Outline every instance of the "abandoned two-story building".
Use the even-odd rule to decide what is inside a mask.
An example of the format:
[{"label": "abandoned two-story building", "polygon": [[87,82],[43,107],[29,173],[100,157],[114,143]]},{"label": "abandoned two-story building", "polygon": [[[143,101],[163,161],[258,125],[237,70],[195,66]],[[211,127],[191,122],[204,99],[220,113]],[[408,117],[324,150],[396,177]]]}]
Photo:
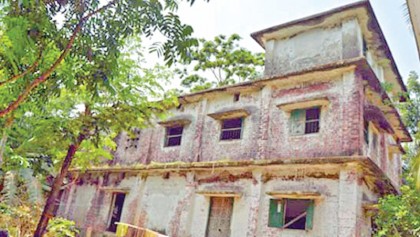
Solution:
[{"label": "abandoned two-story building", "polygon": [[406,90],[389,48],[369,2],[362,1],[302,19],[269,28],[251,35],[266,51],[265,76],[260,80],[198,92],[180,97],[180,106],[172,109],[167,120],[157,121],[154,127],[138,131],[136,139],[122,134],[117,139],[118,147],[111,164],[91,168],[85,171],[74,169],[71,173],[71,183],[65,187],[58,211],[59,215],[76,221],[84,236],[113,236],[118,222],[152,230],[173,237],[268,237],[272,236],[297,237],[307,236],[330,237],[372,236],[371,212],[379,197],[387,193],[397,193],[401,184],[401,143],[412,141],[393,103],[404,100],[403,94]]}]

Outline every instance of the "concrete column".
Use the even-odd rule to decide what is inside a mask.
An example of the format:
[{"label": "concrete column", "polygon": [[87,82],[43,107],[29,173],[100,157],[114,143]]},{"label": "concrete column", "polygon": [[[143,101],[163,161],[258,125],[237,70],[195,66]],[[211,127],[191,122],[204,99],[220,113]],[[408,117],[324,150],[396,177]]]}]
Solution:
[{"label": "concrete column", "polygon": [[192,154],[193,156],[192,161],[194,162],[198,162],[203,160],[202,154],[202,135],[205,123],[206,114],[207,106],[207,99],[202,99],[204,100],[200,101],[199,109],[197,109],[196,120],[196,126],[194,138],[193,143],[193,150]]},{"label": "concrete column", "polygon": [[132,194],[137,196],[136,201],[136,205],[134,205],[135,210],[128,210],[135,213],[132,224],[140,227],[144,227],[144,221],[145,221],[142,217],[142,201],[144,193],[144,189],[146,185],[147,177],[146,175],[142,176],[140,173],[138,176],[138,180],[136,184],[135,192]]},{"label": "concrete column", "polygon": [[250,204],[250,208],[248,220],[248,224],[247,237],[257,237],[258,225],[259,210],[261,197],[263,195],[262,192],[262,171],[258,170],[254,170],[253,175],[257,182],[255,185],[252,185],[251,192],[249,196],[245,198],[247,198]]},{"label": "concrete column", "polygon": [[267,148],[267,142],[269,135],[269,128],[270,118],[271,98],[272,92],[271,88],[266,86],[262,89],[261,94],[260,101],[261,99],[260,106],[260,121],[258,129],[258,133],[259,133],[257,142],[258,148],[257,159],[268,159]]},{"label": "concrete column", "polygon": [[349,167],[340,171],[339,180],[339,201],[338,205],[339,209],[338,214],[338,236],[343,237],[354,237],[358,236],[359,231],[357,226],[358,224],[358,214],[361,207],[360,190],[358,183],[359,177],[356,167]]},{"label": "concrete column", "polygon": [[195,180],[195,176],[194,172],[190,172],[186,174],[187,185],[186,183],[184,198],[178,202],[178,207],[175,209],[179,209],[179,215],[174,215],[178,218],[172,220],[173,223],[178,222],[178,224],[172,224],[170,236],[177,237],[190,236],[190,229],[192,226],[192,222],[194,211],[194,198],[196,190],[197,183]]}]

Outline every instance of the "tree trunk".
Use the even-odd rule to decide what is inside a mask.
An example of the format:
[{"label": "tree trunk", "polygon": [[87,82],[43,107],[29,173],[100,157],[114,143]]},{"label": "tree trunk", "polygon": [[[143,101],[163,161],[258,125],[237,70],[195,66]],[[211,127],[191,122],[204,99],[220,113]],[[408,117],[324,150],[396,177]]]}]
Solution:
[{"label": "tree trunk", "polygon": [[60,172],[54,180],[52,187],[47,200],[42,214],[38,223],[36,231],[34,233],[34,237],[42,237],[46,230],[48,225],[49,220],[54,217],[53,211],[55,202],[59,195],[60,189],[63,184],[64,179],[67,175],[73,159],[76,152],[82,142],[86,138],[84,134],[79,134],[77,141],[69,146],[67,153],[62,165]]}]

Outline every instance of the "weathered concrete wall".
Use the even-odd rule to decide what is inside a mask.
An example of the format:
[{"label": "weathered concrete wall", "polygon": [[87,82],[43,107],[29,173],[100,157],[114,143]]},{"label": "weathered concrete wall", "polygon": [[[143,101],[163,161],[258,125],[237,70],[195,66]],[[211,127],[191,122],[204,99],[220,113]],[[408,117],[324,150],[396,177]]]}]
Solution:
[{"label": "weathered concrete wall", "polygon": [[[80,178],[73,191],[69,196],[70,204],[69,208],[60,208],[61,215],[75,220],[79,226],[85,229],[92,227],[95,234],[105,231],[111,204],[112,191],[119,190],[128,190],[123,210],[121,221],[155,230],[173,237],[201,237],[205,235],[210,202],[210,198],[198,193],[202,191],[210,192],[223,191],[237,192],[241,196],[234,199],[233,213],[231,221],[231,236],[235,237],[254,236],[285,236],[289,237],[298,236],[370,236],[362,234],[363,230],[370,234],[367,220],[362,209],[363,199],[376,199],[377,197],[366,188],[356,168],[335,166],[323,166],[324,177],[312,177],[313,168],[307,166],[272,167],[252,170],[248,168],[234,170],[226,170],[187,172],[175,172],[150,175],[132,174],[95,175],[85,175]],[[322,197],[316,201],[315,206],[313,229],[308,231],[292,230],[285,230],[268,227],[268,210],[270,197],[269,192],[306,192],[319,193]]]},{"label": "weathered concrete wall", "polygon": [[[171,147],[164,147],[165,128],[158,125],[153,128],[140,130],[140,135],[134,146],[126,145],[132,140],[124,134],[119,137],[115,163],[125,164],[159,162],[169,162],[180,161],[185,162],[227,160],[274,159],[289,157],[300,157],[305,158],[312,157],[353,155],[360,154],[362,145],[360,140],[362,135],[362,80],[355,74],[350,72],[339,76],[308,82],[301,82],[297,81],[287,85],[268,85],[261,90],[253,92],[242,93],[239,102],[233,102],[233,95],[228,93],[220,94],[211,99],[204,99],[199,102],[183,106],[183,110],[173,110],[170,117],[186,116],[192,121],[184,129],[181,146]],[[290,136],[289,129],[290,111],[283,111],[278,105],[315,99],[326,98],[330,103],[321,110],[320,133],[298,136]],[[220,111],[226,111],[245,108],[251,114],[244,119],[242,136],[241,140],[225,141],[220,141],[221,123],[207,115]]]},{"label": "weathered concrete wall", "polygon": [[271,107],[269,128],[268,145],[268,153],[267,158],[274,159],[282,157],[314,157],[333,156],[356,155],[360,153],[361,139],[361,124],[362,120],[361,101],[362,96],[361,85],[361,80],[354,73],[348,73],[336,78],[332,78],[328,81],[313,83],[303,83],[299,86],[285,89],[281,88],[274,89],[272,93],[272,104],[278,104],[291,103],[295,101],[307,101],[318,98],[326,98],[330,101],[328,105],[323,107],[321,113],[320,130],[318,133],[299,136],[292,136],[289,132],[289,125],[290,113],[282,110],[274,106]]},{"label": "weathered concrete wall", "polygon": [[362,56],[363,46],[362,35],[360,27],[356,19],[351,19],[338,25],[331,26],[330,28],[318,28],[299,33],[291,37],[285,39],[271,40],[265,43],[266,53],[265,77],[273,77],[309,69],[318,66],[334,63],[344,59],[349,59]]},{"label": "weathered concrete wall", "polygon": [[[387,158],[389,142],[385,142],[385,136],[392,140],[392,135],[382,133],[378,138],[378,148],[376,152],[366,147],[363,137],[364,106],[365,100],[363,78],[357,71],[348,71],[341,74],[322,75],[314,74],[309,78],[301,79],[297,77],[288,83],[270,83],[261,89],[248,92],[241,93],[239,101],[234,102],[232,93],[222,92],[212,97],[205,97],[197,102],[186,104],[179,109],[172,109],[167,119],[178,118],[186,118],[192,122],[184,127],[181,145],[173,147],[164,147],[165,127],[158,125],[152,128],[143,129],[133,139],[124,134],[120,135],[117,140],[118,146],[113,164],[129,165],[138,163],[147,164],[154,162],[164,163],[173,162],[199,162],[229,160],[237,161],[242,160],[255,160],[264,159],[273,160],[287,158],[309,158],[337,156],[368,155],[393,180],[395,184],[399,184],[400,157],[396,155],[393,161]],[[313,134],[294,136],[290,135],[290,111],[282,110],[281,105],[314,100],[322,98],[328,100],[328,104],[321,108],[320,132]],[[223,111],[231,111],[239,109],[245,109],[251,114],[244,119],[242,136],[241,140],[220,141],[221,122],[207,115]]]}]

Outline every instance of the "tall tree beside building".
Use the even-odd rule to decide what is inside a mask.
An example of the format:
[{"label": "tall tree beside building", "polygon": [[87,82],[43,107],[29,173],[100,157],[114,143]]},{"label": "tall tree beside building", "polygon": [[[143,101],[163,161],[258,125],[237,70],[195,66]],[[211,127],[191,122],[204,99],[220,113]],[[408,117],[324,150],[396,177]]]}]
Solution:
[{"label": "tall tree beside building", "polygon": [[406,125],[413,138],[413,142],[407,145],[406,148],[407,153],[405,156],[406,163],[409,165],[410,170],[410,174],[414,180],[417,188],[420,189],[420,83],[418,75],[416,72],[411,72],[407,81],[408,99],[404,104],[399,105],[403,118],[404,122]]},{"label": "tall tree beside building", "polygon": [[223,35],[216,36],[213,40],[199,39],[199,45],[192,47],[190,59],[187,63],[189,66],[177,71],[182,80],[181,85],[192,92],[203,90],[216,87],[224,86],[255,79],[261,77],[264,64],[264,53],[255,53],[240,46],[238,42],[242,39],[237,33],[227,37]]},{"label": "tall tree beside building", "polygon": [[[52,154],[57,158],[61,158],[62,169],[55,180],[35,236],[41,236],[44,232],[51,214],[51,206],[74,157],[81,157],[80,161],[86,162],[85,158],[90,157],[106,156],[103,147],[109,145],[110,137],[119,131],[143,124],[155,113],[161,112],[167,104],[150,102],[144,98],[157,93],[147,88],[156,88],[154,73],[135,67],[137,63],[122,59],[127,40],[134,36],[143,35],[149,37],[158,32],[165,37],[163,42],[154,44],[152,50],[162,56],[168,65],[187,57],[189,48],[198,42],[190,37],[193,28],[182,23],[175,13],[178,6],[175,0],[158,1],[136,0],[113,0],[105,2],[99,0],[41,1],[12,1],[3,1],[0,16],[1,28],[0,35],[0,122],[4,125],[1,132],[0,149],[1,159],[7,150],[18,153],[17,148],[9,145],[17,141],[9,140],[11,132],[18,127],[20,119],[36,121],[33,127],[23,128],[33,137],[36,132],[42,142],[32,148],[40,148],[34,152]],[[37,141],[32,137],[20,145]],[[184,0],[192,4],[195,0]],[[137,71],[129,70],[134,67]],[[149,91],[143,95],[144,90]]]},{"label": "tall tree beside building", "polygon": [[413,137],[413,142],[405,147],[407,154],[404,155],[405,164],[405,170],[403,174],[405,183],[401,189],[401,195],[388,195],[381,199],[379,203],[379,211],[375,221],[377,225],[378,229],[375,236],[379,237],[390,236],[418,236],[420,233],[420,164],[420,82],[417,72],[411,72],[407,81],[408,98],[406,102],[398,106],[402,114],[403,120]]}]

